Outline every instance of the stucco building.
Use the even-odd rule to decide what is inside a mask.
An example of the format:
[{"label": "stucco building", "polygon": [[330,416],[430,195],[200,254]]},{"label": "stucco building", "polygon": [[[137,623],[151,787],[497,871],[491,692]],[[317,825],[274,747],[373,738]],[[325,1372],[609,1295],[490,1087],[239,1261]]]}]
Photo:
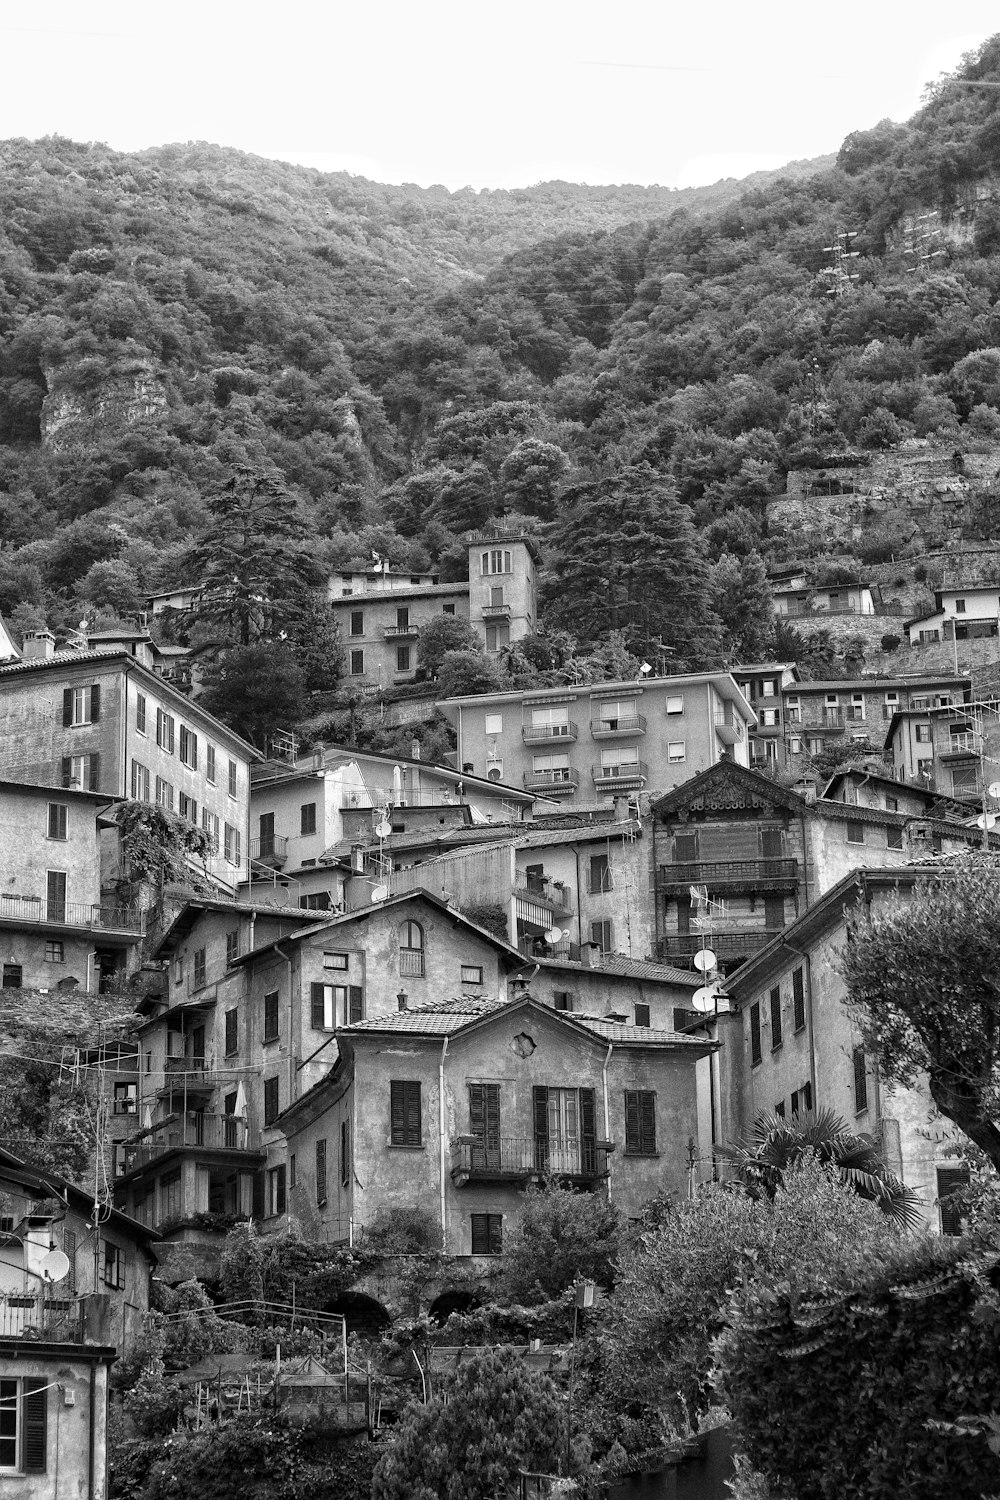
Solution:
[{"label": "stucco building", "polygon": [[843,737],[856,741],[869,741],[879,754],[892,721],[897,713],[913,710],[926,711],[933,708],[963,703],[971,691],[969,679],[952,672],[935,675],[912,675],[893,678],[863,677],[855,679],[790,683],[783,691],[785,765],[793,771],[802,767],[805,756],[818,754]]}]

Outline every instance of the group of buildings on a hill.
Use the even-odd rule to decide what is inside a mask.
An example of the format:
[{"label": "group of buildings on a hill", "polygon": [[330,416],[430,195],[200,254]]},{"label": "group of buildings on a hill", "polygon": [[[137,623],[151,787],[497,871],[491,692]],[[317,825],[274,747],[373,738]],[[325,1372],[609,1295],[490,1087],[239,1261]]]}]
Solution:
[{"label": "group of buildings on a hill", "polygon": [[[905,898],[924,868],[999,840],[982,816],[995,715],[959,676],[802,683],[792,663],[443,700],[458,745],[452,766],[334,746],[266,760],[179,688],[173,669],[134,641],[100,638],[63,650],[42,630],[0,664],[0,1026],[11,1037],[37,1016],[65,1037],[59,1065],[90,1081],[99,1129],[93,1188],[81,1191],[0,1152],[0,1398],[17,1416],[0,1434],[0,1470],[39,1472],[65,1423],[99,1398],[114,1349],[128,1343],[147,1304],[150,1267],[166,1281],[210,1273],[227,1228],[250,1217],[266,1232],[296,1220],[309,1238],[351,1244],[386,1211],[419,1209],[445,1254],[475,1268],[497,1255],[525,1185],[548,1178],[608,1197],[631,1216],[652,1196],[688,1194],[722,1168],[714,1148],[747,1132],[757,1114],[829,1108],[879,1141],[890,1166],[919,1194],[928,1226],[949,1229],[950,1136],[922,1093],[885,1088],[846,1013],[837,961],[851,907]],[[525,541],[515,589],[512,548],[478,539],[468,586],[413,580],[419,604],[470,611],[485,630],[533,628],[533,555]],[[416,605],[382,573],[380,583],[344,574],[339,595],[366,666],[412,672],[397,653],[420,635]],[[820,786],[796,779],[799,757],[847,734],[887,749],[882,768],[870,760]],[[157,866],[135,828],[170,833],[172,863]]]}]

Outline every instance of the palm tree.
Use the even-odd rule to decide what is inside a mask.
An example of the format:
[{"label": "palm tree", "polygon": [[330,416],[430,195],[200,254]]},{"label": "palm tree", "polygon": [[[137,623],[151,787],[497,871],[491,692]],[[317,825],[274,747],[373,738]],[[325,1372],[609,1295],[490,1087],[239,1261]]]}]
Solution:
[{"label": "palm tree", "polygon": [[833,1111],[825,1108],[817,1113],[794,1114],[789,1121],[767,1111],[756,1118],[750,1139],[718,1148],[718,1155],[735,1164],[750,1196],[773,1198],[783,1179],[784,1172],[810,1153],[837,1173],[843,1183],[874,1203],[903,1228],[918,1228],[923,1222],[920,1198],[888,1171],[871,1136],[853,1133]]}]

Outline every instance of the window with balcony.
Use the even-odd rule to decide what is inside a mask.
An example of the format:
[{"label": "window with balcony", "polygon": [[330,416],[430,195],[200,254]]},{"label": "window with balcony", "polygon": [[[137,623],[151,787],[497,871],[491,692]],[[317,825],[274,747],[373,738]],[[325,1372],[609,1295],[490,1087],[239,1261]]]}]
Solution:
[{"label": "window with balcony", "polygon": [[498,1256],[502,1254],[503,1245],[502,1236],[503,1215],[498,1213],[474,1213],[470,1216],[471,1226],[471,1255],[488,1256]]},{"label": "window with balcony", "polygon": [[47,807],[47,837],[52,840],[63,841],[67,840],[67,831],[68,809],[67,804],[55,803],[49,803]]},{"label": "window with balcony", "polygon": [[588,1088],[572,1088],[535,1085],[532,1090],[533,1103],[535,1167],[540,1171],[575,1175],[593,1173],[597,1168],[595,1090]]},{"label": "window with balcony", "polygon": [[279,991],[266,992],[263,998],[263,1034],[262,1039],[265,1043],[277,1041],[279,1037]]},{"label": "window with balcony", "polygon": [[49,870],[46,874],[46,920],[57,922],[65,922],[67,914],[67,875],[65,871]]},{"label": "window with balcony", "polygon": [[558,752],[545,754],[535,754],[532,758],[532,772],[537,779],[552,782],[571,781],[570,775],[569,756],[567,752]]},{"label": "window with balcony", "polygon": [[45,1376],[0,1378],[0,1471],[9,1475],[18,1473],[45,1472],[47,1468],[48,1397],[49,1383]]},{"label": "window with balcony", "polygon": [[424,972],[424,933],[420,924],[408,919],[399,926],[399,955],[401,976],[423,977]]},{"label": "window with balcony", "polygon": [[655,1092],[647,1090],[625,1090],[625,1155],[656,1155],[655,1102]]},{"label": "window with balcony", "polygon": [[631,777],[638,774],[639,758],[638,748],[632,746],[615,746],[601,750],[601,778]]},{"label": "window with balcony", "polygon": [[418,1147],[422,1145],[421,1101],[421,1085],[419,1080],[390,1080],[390,1142],[393,1147]]},{"label": "window with balcony", "polygon": [[92,685],[64,689],[63,697],[63,727],[77,727],[100,722],[100,685]]},{"label": "window with balcony", "polygon": [[570,732],[568,705],[534,706],[530,710],[530,730],[537,734],[555,738],[568,736]]},{"label": "window with balcony", "polygon": [[599,728],[604,731],[626,729],[636,726],[638,717],[635,698],[625,698],[618,700],[609,700],[601,702],[598,706],[598,720]]}]

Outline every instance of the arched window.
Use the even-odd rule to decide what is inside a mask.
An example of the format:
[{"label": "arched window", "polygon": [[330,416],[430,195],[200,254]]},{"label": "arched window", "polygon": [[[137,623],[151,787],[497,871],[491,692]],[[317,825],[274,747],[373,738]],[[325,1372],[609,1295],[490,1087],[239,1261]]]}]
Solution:
[{"label": "arched window", "polygon": [[400,968],[400,976],[424,976],[424,936],[421,924],[409,920],[402,923],[399,930]]}]

